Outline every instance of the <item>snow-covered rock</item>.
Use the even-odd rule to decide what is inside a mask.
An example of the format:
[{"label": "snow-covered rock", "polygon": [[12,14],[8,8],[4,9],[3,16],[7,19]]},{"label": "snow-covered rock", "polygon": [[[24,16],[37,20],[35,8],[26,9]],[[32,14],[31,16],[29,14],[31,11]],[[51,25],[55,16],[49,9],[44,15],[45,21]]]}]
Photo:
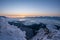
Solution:
[{"label": "snow-covered rock", "polygon": [[32,38],[31,40],[41,40],[44,36],[45,33],[43,29],[40,29],[37,34],[37,35]]},{"label": "snow-covered rock", "polygon": [[55,26],[51,25],[47,25],[47,27],[49,31],[49,33],[48,34],[44,34],[46,33],[46,30],[42,29],[39,30],[36,36],[35,36],[30,40],[60,40],[60,30],[55,29]]},{"label": "snow-covered rock", "polygon": [[[51,19],[45,19],[44,17],[42,20],[41,18],[23,18],[23,19],[18,19],[16,18],[16,19],[14,19],[12,18],[11,20],[10,18],[6,18],[6,17],[0,17],[0,40],[26,40],[26,37],[28,38],[30,36],[32,35],[32,33],[34,34],[33,31],[34,30],[34,32],[38,32],[30,39],[29,40],[60,40],[60,21],[59,20],[56,20],[54,19],[54,20],[51,20]],[[41,28],[39,30],[34,30],[35,26],[33,26],[34,27],[32,30],[31,27],[32,24],[39,24],[39,23],[42,23],[45,24],[45,26],[41,26]],[[17,28],[18,26],[16,27],[16,26],[11,25],[8,22],[13,22],[14,21],[15,23],[18,23],[20,25],[20,22],[22,22],[22,24],[24,24],[23,26],[26,25],[25,27],[19,27],[19,28]],[[25,35],[25,34],[28,34],[28,36]],[[43,27],[45,27],[43,28]],[[57,28],[57,27],[59,27]],[[22,31],[22,30],[24,30]],[[25,32],[25,31],[27,31]],[[19,23],[18,22],[19,22]],[[26,26],[27,26],[27,27]],[[38,27],[38,26],[37,26]],[[59,28],[59,29],[58,28]],[[27,33],[26,33],[27,32]],[[48,33],[47,32],[48,32]]]}]

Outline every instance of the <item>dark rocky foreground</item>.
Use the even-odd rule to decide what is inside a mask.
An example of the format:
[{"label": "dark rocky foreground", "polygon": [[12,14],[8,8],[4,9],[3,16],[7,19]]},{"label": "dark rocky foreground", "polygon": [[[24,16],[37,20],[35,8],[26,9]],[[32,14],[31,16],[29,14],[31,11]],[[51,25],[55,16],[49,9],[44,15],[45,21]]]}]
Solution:
[{"label": "dark rocky foreground", "polygon": [[[22,30],[22,31],[26,31],[26,36],[27,40],[31,39],[33,37],[37,34],[39,29],[42,28],[43,28],[46,33],[45,32],[45,36],[47,33],[48,35],[50,31],[49,30],[46,26],[47,25],[43,23],[35,24],[37,23],[30,25],[24,25],[21,21],[13,22],[15,21],[11,22],[7,22],[11,25],[12,25],[16,26]],[[57,30],[59,30],[60,28],[60,26],[56,25],[55,25]]]}]

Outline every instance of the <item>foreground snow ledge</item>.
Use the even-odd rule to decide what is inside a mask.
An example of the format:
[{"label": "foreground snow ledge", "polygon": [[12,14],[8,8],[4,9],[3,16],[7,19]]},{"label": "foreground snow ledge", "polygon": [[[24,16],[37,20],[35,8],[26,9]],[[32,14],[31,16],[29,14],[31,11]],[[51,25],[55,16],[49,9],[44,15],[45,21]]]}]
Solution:
[{"label": "foreground snow ledge", "polygon": [[26,35],[25,37],[25,31],[21,31],[21,30],[14,26],[9,25],[6,19],[8,18],[0,17],[0,40],[27,40],[25,39]]}]

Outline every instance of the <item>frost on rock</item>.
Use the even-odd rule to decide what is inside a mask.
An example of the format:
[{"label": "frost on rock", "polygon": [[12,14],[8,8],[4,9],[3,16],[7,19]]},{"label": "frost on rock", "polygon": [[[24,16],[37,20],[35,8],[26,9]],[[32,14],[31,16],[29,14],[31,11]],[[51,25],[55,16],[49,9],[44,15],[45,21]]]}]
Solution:
[{"label": "frost on rock", "polygon": [[7,20],[6,19],[8,18],[0,17],[0,40],[26,40],[25,36],[26,38],[25,33],[25,31],[22,31],[18,28],[12,25],[12,26],[8,24]]}]

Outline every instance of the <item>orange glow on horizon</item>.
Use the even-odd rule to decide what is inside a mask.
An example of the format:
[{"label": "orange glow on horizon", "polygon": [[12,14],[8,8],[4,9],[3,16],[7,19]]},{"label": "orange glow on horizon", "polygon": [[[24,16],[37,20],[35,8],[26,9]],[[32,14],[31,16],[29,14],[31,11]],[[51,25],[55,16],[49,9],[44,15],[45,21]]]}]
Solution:
[{"label": "orange glow on horizon", "polygon": [[16,18],[20,18],[18,17],[23,18],[27,16],[7,16],[5,17]]},{"label": "orange glow on horizon", "polygon": [[31,16],[29,17],[34,16],[57,16],[55,15],[59,16],[60,15],[56,14],[51,13],[53,14],[49,13],[41,13],[35,12],[37,13],[15,13],[3,14],[1,12],[0,16],[5,16],[13,18],[19,17],[24,18],[24,17],[28,17]]}]

